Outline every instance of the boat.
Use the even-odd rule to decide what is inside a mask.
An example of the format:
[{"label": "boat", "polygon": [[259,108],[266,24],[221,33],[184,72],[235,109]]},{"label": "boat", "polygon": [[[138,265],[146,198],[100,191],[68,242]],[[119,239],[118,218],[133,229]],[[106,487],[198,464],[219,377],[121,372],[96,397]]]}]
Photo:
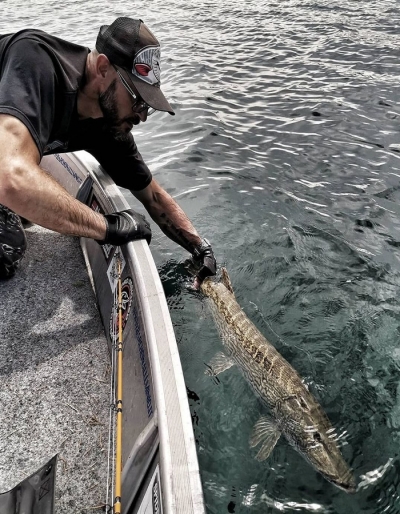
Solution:
[{"label": "boat", "polygon": [[[91,239],[81,238],[80,243],[91,285],[94,292],[108,347],[112,369],[110,384],[110,435],[107,466],[111,469],[106,487],[108,499],[103,506],[103,511],[128,514],[205,514],[205,507],[189,404],[175,336],[161,280],[146,240],[135,241],[121,247],[106,245],[101,246]],[[92,156],[83,151],[67,154],[53,154],[42,158],[41,167],[50,173],[72,195],[96,211],[105,214],[134,207],[136,199],[128,192],[123,194]],[[8,491],[0,494],[0,514],[20,513],[29,514],[53,514],[55,506],[57,455],[47,455],[40,469]]]}]

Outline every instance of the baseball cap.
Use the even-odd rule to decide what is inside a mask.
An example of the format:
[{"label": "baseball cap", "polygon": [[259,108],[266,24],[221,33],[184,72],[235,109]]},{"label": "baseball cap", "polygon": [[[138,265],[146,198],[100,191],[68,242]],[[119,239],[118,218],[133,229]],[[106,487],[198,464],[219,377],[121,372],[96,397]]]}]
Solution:
[{"label": "baseball cap", "polygon": [[151,107],[157,110],[168,112],[173,115],[175,114],[160,88],[160,44],[142,20],[125,17],[119,17],[110,25],[101,25],[96,42],[97,51],[107,56],[110,62],[126,70],[143,100]]}]

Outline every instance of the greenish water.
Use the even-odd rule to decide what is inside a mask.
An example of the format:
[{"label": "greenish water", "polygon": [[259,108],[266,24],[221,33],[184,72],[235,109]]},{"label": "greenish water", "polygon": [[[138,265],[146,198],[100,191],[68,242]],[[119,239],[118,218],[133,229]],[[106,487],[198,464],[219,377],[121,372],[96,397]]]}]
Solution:
[{"label": "greenish water", "polygon": [[122,14],[139,15],[163,42],[163,88],[177,112],[175,118],[157,114],[136,131],[138,146],[158,181],[179,201],[201,234],[212,241],[219,262],[227,265],[239,302],[252,321],[302,375],[340,433],[343,453],[360,484],[358,492],[350,497],[324,480],[282,438],[268,461],[259,464],[248,444],[250,433],[263,408],[238,370],[233,367],[214,380],[204,374],[207,362],[223,347],[202,297],[188,290],[188,278],[182,264],[187,255],[155,229],[152,250],[163,280],[179,346],[189,396],[208,513],[260,514],[285,512],[394,514],[400,512],[399,492],[400,362],[399,334],[400,158],[399,102],[400,44],[398,2],[277,0],[270,2],[185,1],[127,3],[77,0],[64,6],[54,2],[2,2],[2,33],[29,26],[39,27],[92,47],[99,26]]}]

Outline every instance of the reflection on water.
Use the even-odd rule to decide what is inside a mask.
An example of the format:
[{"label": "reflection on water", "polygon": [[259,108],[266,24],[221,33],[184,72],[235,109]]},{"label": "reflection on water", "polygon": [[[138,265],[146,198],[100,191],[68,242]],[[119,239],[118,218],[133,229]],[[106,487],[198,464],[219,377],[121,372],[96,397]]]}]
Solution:
[{"label": "reflection on water", "polygon": [[158,113],[136,131],[138,146],[159,181],[175,196],[201,233],[212,241],[219,261],[228,267],[238,300],[250,318],[302,376],[343,438],[342,452],[355,471],[360,489],[349,497],[325,481],[281,439],[268,462],[257,463],[247,441],[263,408],[237,369],[232,368],[213,380],[205,375],[206,364],[223,346],[201,297],[187,290],[184,268],[175,266],[187,256],[156,229],[152,247],[169,301],[188,388],[208,511],[213,514],[298,512],[392,514],[400,512],[399,494],[400,360],[399,337],[400,234],[399,87],[399,10],[394,2],[289,0],[265,2],[209,1],[135,2],[135,13],[124,2],[74,1],[74,9],[51,1],[3,1],[1,32],[9,32],[28,25],[40,27],[91,47],[99,26],[122,14],[139,14],[160,38],[163,46],[163,87],[177,114],[174,118]]}]

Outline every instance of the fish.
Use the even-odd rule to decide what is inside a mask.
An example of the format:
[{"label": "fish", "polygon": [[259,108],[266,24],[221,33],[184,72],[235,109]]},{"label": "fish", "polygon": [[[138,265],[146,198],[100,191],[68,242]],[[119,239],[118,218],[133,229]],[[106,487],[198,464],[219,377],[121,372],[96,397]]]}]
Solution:
[{"label": "fish", "polygon": [[226,267],[221,269],[221,276],[219,280],[209,276],[200,284],[200,291],[206,297],[222,339],[225,351],[217,353],[208,365],[207,374],[216,376],[232,367],[236,364],[255,392],[269,411],[269,415],[262,415],[253,428],[249,442],[252,448],[259,447],[256,459],[260,461],[267,460],[281,435],[327,480],[348,493],[355,493],[356,487],[353,472],[344,459],[338,446],[336,433],[326,414],[298,373],[254,325],[237,302]]}]

